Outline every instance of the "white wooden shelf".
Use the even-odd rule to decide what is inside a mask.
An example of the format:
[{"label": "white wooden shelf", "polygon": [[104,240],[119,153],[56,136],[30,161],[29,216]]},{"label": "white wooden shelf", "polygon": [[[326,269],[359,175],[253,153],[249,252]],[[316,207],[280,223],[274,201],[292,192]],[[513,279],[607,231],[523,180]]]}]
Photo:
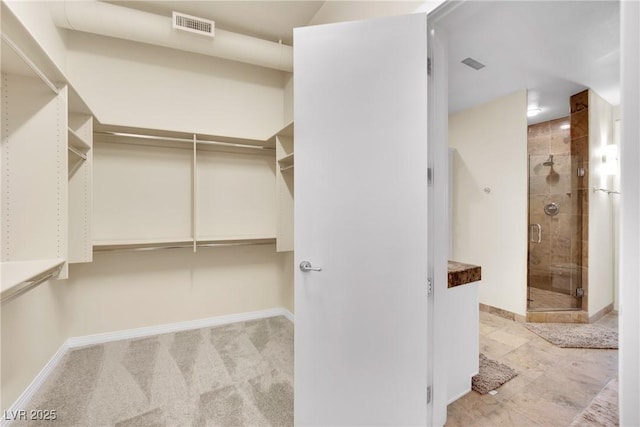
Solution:
[{"label": "white wooden shelf", "polygon": [[275,243],[276,236],[226,236],[224,237],[199,237],[197,240],[197,245],[219,245],[242,244],[270,244]]},{"label": "white wooden shelf", "polygon": [[1,275],[2,280],[0,298],[3,302],[21,293],[38,284],[37,281],[50,272],[55,274],[55,270],[65,263],[65,259],[56,258],[50,259],[27,261],[18,261],[2,262],[1,267],[2,270]]},{"label": "white wooden shelf", "polygon": [[294,164],[294,154],[293,152],[279,159],[278,162],[281,171],[289,170],[289,169],[293,168]]},{"label": "white wooden shelf", "polygon": [[71,151],[71,147],[75,148],[78,151],[83,154],[87,151],[91,149],[91,145],[86,141],[77,133],[72,129],[68,127],[68,144]]},{"label": "white wooden shelf", "polygon": [[279,136],[293,137],[294,133],[294,122],[292,121],[285,125],[273,135],[268,139],[268,141],[272,141],[275,145],[276,139]]},{"label": "white wooden shelf", "polygon": [[[193,247],[194,241],[190,236],[183,238],[152,239],[122,240],[106,240],[94,241],[93,247],[95,252],[103,252],[120,250],[149,249],[184,248]],[[225,236],[223,237],[201,237],[196,240],[196,246],[234,245],[257,244],[271,244],[275,243],[275,236],[271,237],[257,236]]]},{"label": "white wooden shelf", "polygon": [[100,141],[105,142],[167,147],[183,149],[191,149],[194,142],[194,137],[199,150],[217,150],[221,149],[246,151],[261,150],[268,152],[273,152],[274,146],[271,140],[253,139],[219,135],[197,134],[183,132],[163,130],[128,127],[101,124],[95,128],[95,134]]}]

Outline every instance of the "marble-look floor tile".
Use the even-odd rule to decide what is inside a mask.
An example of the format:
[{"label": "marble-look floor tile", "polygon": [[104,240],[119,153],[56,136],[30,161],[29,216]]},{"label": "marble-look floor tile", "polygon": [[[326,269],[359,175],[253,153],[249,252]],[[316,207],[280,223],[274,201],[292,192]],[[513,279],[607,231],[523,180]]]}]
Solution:
[{"label": "marble-look floor tile", "polygon": [[529,342],[529,339],[521,337],[517,335],[501,329],[494,332],[487,336],[491,339],[506,345],[514,349],[520,346]]},{"label": "marble-look floor tile", "polygon": [[[480,347],[487,356],[512,367],[518,372],[517,376],[497,389],[495,395],[482,395],[473,391],[449,405],[447,426],[558,426],[569,425],[590,403],[612,379],[617,377],[618,350],[559,348],[526,329],[524,324],[512,321],[484,312],[480,312]],[[617,313],[602,317],[597,324],[617,330]]]},{"label": "marble-look floor tile", "polygon": [[496,359],[500,358],[510,352],[514,349],[514,347],[500,342],[493,339],[487,336],[480,337],[480,352],[485,354],[488,358]]}]

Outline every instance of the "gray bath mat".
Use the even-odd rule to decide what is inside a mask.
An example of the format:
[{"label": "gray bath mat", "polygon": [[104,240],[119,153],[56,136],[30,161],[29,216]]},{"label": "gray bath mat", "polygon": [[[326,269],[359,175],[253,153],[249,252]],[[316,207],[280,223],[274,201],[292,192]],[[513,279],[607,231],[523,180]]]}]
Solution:
[{"label": "gray bath mat", "polygon": [[472,389],[482,394],[485,394],[499,387],[516,376],[518,374],[511,367],[488,358],[484,354],[480,353],[479,373],[472,378]]},{"label": "gray bath mat", "polygon": [[618,349],[618,333],[613,330],[596,325],[590,324],[541,323],[527,323],[525,326],[531,331],[553,344],[563,348],[583,348],[606,349]]}]

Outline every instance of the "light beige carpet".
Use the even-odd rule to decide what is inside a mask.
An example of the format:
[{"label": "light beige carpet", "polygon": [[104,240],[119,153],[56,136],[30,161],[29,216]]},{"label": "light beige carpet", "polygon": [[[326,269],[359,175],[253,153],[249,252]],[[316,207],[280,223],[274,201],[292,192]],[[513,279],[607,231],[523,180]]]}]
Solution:
[{"label": "light beige carpet", "polygon": [[482,394],[485,394],[499,387],[516,376],[518,374],[511,367],[488,358],[484,354],[480,353],[479,373],[472,378],[472,389]]},{"label": "light beige carpet", "polygon": [[618,384],[618,379],[614,377],[591,402],[585,410],[574,419],[570,427],[587,426],[601,426],[610,427],[619,425]]},{"label": "light beige carpet", "polygon": [[146,426],[293,426],[293,324],[283,316],[272,318],[116,342],[70,350],[24,410],[56,410],[56,421],[33,422],[19,421],[11,425],[17,427],[40,425],[52,426],[110,426],[123,427]]},{"label": "light beige carpet", "polygon": [[525,326],[531,331],[553,344],[563,348],[583,348],[606,349],[618,349],[618,332],[611,329],[592,324],[545,323],[527,323]]}]

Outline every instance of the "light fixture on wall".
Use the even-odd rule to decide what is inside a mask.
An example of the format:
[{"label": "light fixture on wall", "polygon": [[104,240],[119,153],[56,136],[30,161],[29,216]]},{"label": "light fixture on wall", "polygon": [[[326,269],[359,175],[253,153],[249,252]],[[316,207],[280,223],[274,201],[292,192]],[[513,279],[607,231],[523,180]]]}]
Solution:
[{"label": "light fixture on wall", "polygon": [[527,112],[527,117],[533,117],[538,115],[542,110],[539,108],[529,108]]},{"label": "light fixture on wall", "polygon": [[604,154],[602,156],[602,173],[605,175],[617,175],[618,169],[618,146],[614,144],[610,144],[605,146]]}]

